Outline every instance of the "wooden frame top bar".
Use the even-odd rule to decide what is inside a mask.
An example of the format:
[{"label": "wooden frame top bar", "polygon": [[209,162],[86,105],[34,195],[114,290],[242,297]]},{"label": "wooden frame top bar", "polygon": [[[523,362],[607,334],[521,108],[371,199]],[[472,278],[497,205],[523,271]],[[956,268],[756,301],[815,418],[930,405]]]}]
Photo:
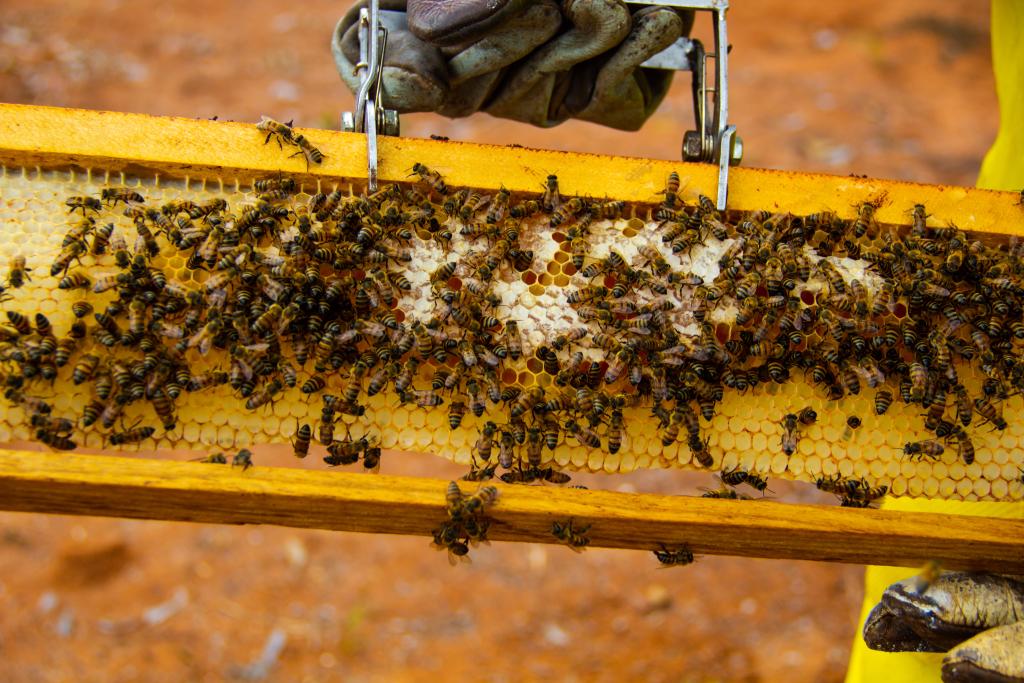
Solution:
[{"label": "wooden frame top bar", "polygon": [[[308,168],[301,155],[291,158],[274,143],[263,144],[264,136],[252,124],[0,103],[0,164],[50,168],[74,167],[149,175],[247,181],[281,172],[328,186],[339,181],[364,182],[366,174],[366,144],[361,134],[302,128],[301,132],[327,156],[322,165]],[[512,191],[539,192],[547,174],[556,173],[565,192],[573,194],[655,204],[670,170],[680,172],[684,199],[715,195],[716,165],[584,154],[421,139],[380,137],[380,182],[408,180],[412,165],[419,161],[441,172],[450,184],[494,191],[503,185]],[[1007,235],[1024,235],[1024,208],[1017,193],[846,176],[790,172],[740,167],[730,170],[730,210],[769,209],[805,215],[829,209],[846,218],[854,216],[858,203],[885,198],[875,218],[884,223],[908,224],[914,203],[923,203],[936,220],[970,230]]]}]

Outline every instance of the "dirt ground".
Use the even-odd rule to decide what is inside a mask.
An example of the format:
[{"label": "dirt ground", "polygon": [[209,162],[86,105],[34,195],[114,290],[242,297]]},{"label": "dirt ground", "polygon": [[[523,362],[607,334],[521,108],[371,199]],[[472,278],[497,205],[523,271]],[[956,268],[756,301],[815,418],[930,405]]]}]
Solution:
[{"label": "dirt ground", "polygon": [[[474,552],[472,564],[453,568],[421,538],[381,537],[273,528],[242,528],[0,513],[0,681],[445,680],[841,681],[857,623],[861,567],[704,557],[692,567],[661,571],[648,553],[594,550],[578,555],[558,547],[500,544]],[[987,4],[959,0],[938,5],[925,0],[804,3],[765,0],[736,3],[730,14],[733,119],[746,143],[746,165],[970,185],[998,124],[989,54]],[[332,127],[352,99],[335,74],[328,48],[330,29],[349,3],[310,0],[298,7],[261,0],[172,0],[156,5],[105,0],[6,0],[0,7],[0,101],[248,120],[267,114],[304,125]],[[541,131],[483,116],[453,122],[421,114],[403,118],[404,133],[561,149],[672,158],[691,117],[687,77],[681,77],[661,111],[637,134],[618,133],[581,123]],[[613,477],[580,477],[590,487],[686,494],[708,483],[706,475],[660,471]],[[384,472],[457,477],[458,469],[425,455],[386,458]],[[773,483],[777,499],[823,501],[806,487]],[[258,465],[295,466],[282,448],[257,451]]]}]

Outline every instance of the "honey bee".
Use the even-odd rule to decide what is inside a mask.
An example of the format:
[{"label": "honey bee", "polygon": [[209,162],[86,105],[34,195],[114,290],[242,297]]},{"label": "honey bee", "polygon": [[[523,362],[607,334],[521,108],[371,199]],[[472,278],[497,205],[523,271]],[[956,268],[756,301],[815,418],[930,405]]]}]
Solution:
[{"label": "honey bee", "polygon": [[671,171],[667,177],[665,188],[659,194],[664,194],[664,199],[662,203],[663,207],[669,210],[675,210],[678,204],[678,194],[680,187],[680,177],[676,171]]},{"label": "honey bee", "polygon": [[371,447],[368,437],[364,436],[357,439],[348,438],[343,440],[334,441],[327,446],[328,455],[323,458],[325,463],[332,466],[345,465],[351,465],[358,461],[360,454]]},{"label": "honey bee", "polygon": [[91,303],[84,301],[77,301],[72,304],[72,313],[77,319],[83,318],[93,313],[94,309]]},{"label": "honey bee", "polygon": [[[154,236],[144,221],[136,220],[135,225],[139,239],[145,250],[151,256],[155,256],[160,253],[160,248]],[[170,227],[166,217],[162,214],[154,210],[147,210],[146,214],[147,218],[156,219],[166,224],[166,227]]]},{"label": "honey bee", "polygon": [[491,205],[486,217],[487,224],[495,224],[502,220],[507,211],[511,193],[506,188],[502,187],[492,200]]},{"label": "honey bee", "polygon": [[781,443],[783,451],[787,456],[793,455],[796,451],[797,446],[800,437],[799,432],[799,427],[800,421],[797,415],[791,413],[784,416],[781,423],[783,430],[783,434],[781,438]]},{"label": "honey bee", "polygon": [[69,336],[58,341],[55,351],[54,360],[57,367],[63,367],[70,361],[70,357],[77,347],[78,341],[75,337]]},{"label": "honey bee", "polygon": [[283,390],[283,384],[279,379],[274,379],[265,385],[264,387],[247,398],[245,405],[246,409],[250,410],[254,410],[273,401],[275,396]]},{"label": "honey bee", "polygon": [[477,192],[471,191],[459,209],[458,214],[461,219],[468,222],[481,206],[483,202],[483,197]]},{"label": "honey bee", "polygon": [[610,453],[615,454],[620,450],[622,442],[622,436],[624,423],[623,414],[621,406],[615,406],[612,410],[608,426],[607,433],[608,449]]},{"label": "honey bee", "polygon": [[300,426],[297,418],[296,423],[295,439],[292,443],[294,455],[299,458],[305,458],[308,454],[309,449],[312,436],[312,430],[309,424],[303,424]]},{"label": "honey bee", "polygon": [[465,511],[465,506],[464,495],[456,481],[451,481],[447,484],[445,495],[446,507],[446,511],[450,519],[456,520],[461,519]]},{"label": "honey bee", "polygon": [[417,407],[430,407],[439,406],[444,403],[444,399],[436,392],[432,390],[413,390],[403,395],[406,400],[414,401]]},{"label": "honey bee", "polygon": [[664,544],[660,544],[660,550],[654,550],[653,553],[662,567],[685,566],[694,562],[694,555],[686,545],[675,546],[670,548]]},{"label": "honey bee", "polygon": [[15,311],[6,311],[6,315],[11,326],[16,330],[18,334],[24,336],[32,333],[32,327],[30,319],[25,315]]},{"label": "honey bee", "polygon": [[[126,274],[122,273],[118,274],[102,275],[98,277],[92,285],[91,289],[93,293],[102,293],[121,285],[127,285],[130,281],[130,277]],[[70,274],[63,279],[66,280],[75,276]]]},{"label": "honey bee", "polygon": [[256,125],[257,130],[267,133],[265,140],[266,145],[273,136],[280,147],[283,147],[283,143],[294,144],[294,132],[292,128],[292,122],[282,123],[264,115]]},{"label": "honey bee", "polygon": [[218,319],[214,319],[209,322],[199,331],[190,337],[187,344],[187,348],[196,348],[201,355],[207,355],[212,347],[215,338],[223,330],[223,323]]},{"label": "honey bee", "polygon": [[532,426],[526,429],[527,455],[527,461],[533,467],[538,467],[542,460],[543,456],[544,438],[542,429],[538,427]]},{"label": "honey bee", "polygon": [[601,448],[601,438],[594,430],[583,426],[572,419],[565,422],[564,428],[567,434],[571,435],[577,439],[581,445],[591,448]]},{"label": "honey bee", "polygon": [[84,217],[87,211],[92,211],[97,213],[101,211],[103,207],[101,201],[93,197],[77,196],[67,197],[65,203],[69,208],[69,213],[80,209]]},{"label": "honey bee", "polygon": [[843,383],[848,393],[856,395],[859,394],[861,387],[857,374],[853,367],[848,365],[843,368],[841,374]]},{"label": "honey bee", "polygon": [[817,414],[815,410],[809,406],[800,410],[797,417],[801,425],[808,426],[815,423],[817,419]]},{"label": "honey bee", "polygon": [[121,399],[121,397],[115,397],[106,401],[100,416],[100,422],[104,427],[109,429],[113,427],[117,420],[121,415],[123,411],[125,403]]},{"label": "honey bee", "polygon": [[449,405],[449,425],[452,430],[457,429],[460,425],[467,411],[466,403],[462,401],[452,401]]},{"label": "honey bee", "polygon": [[188,382],[187,388],[189,392],[194,392],[228,383],[228,374],[224,372],[212,371],[196,375],[191,376]]},{"label": "honey bee", "polygon": [[574,526],[574,521],[570,519],[563,523],[557,521],[552,523],[552,535],[575,552],[581,552],[591,543],[590,539],[587,534],[593,525]]},{"label": "honey bee", "polygon": [[141,442],[149,438],[155,433],[156,429],[150,426],[145,426],[111,434],[109,438],[109,443],[116,446]]},{"label": "honey bee", "polygon": [[912,235],[915,237],[924,237],[927,233],[926,221],[928,217],[924,204],[915,204],[912,210]]},{"label": "honey bee", "polygon": [[519,204],[512,206],[509,211],[510,216],[518,219],[530,217],[539,213],[544,209],[541,202],[537,200],[527,200]]},{"label": "honey bee", "polygon": [[91,280],[85,275],[78,273],[71,273],[62,278],[58,284],[58,288],[66,290],[73,289],[89,289],[92,284]]},{"label": "honey bee", "polygon": [[446,520],[441,527],[433,531],[433,544],[437,549],[447,549],[449,563],[453,566],[457,565],[459,561],[469,562],[468,554],[469,550],[468,539],[460,525]]},{"label": "honey bee", "polygon": [[508,355],[514,360],[518,360],[523,355],[523,347],[522,338],[516,321],[509,320],[505,322],[503,334],[504,343],[508,351]]},{"label": "honey bee", "polygon": [[430,169],[421,163],[418,162],[413,165],[412,172],[418,176],[420,181],[428,186],[438,194],[444,196],[448,194],[449,190],[441,176],[438,172]]},{"label": "honey bee", "polygon": [[174,404],[170,397],[162,391],[158,391],[152,395],[151,402],[157,415],[161,420],[162,426],[165,431],[172,431],[176,425],[176,418],[174,414]]},{"label": "honey bee", "polygon": [[736,490],[724,485],[721,489],[710,489],[699,487],[703,492],[701,497],[708,498],[738,500],[752,500],[751,496],[737,492]]},{"label": "honey bee", "polygon": [[864,202],[858,208],[858,215],[853,225],[853,236],[859,239],[865,235],[872,224],[873,224],[875,211],[878,205],[876,203]]},{"label": "honey bee", "polygon": [[53,277],[66,272],[73,260],[78,260],[80,256],[87,251],[87,247],[83,241],[76,241],[63,248],[56,258],[51,266],[50,275]]},{"label": "honey bee", "polygon": [[931,439],[914,442],[909,442],[905,444],[902,450],[905,455],[909,456],[913,459],[920,459],[926,457],[933,459],[937,459],[943,454],[945,449],[940,442]]},{"label": "honey bee", "polygon": [[502,430],[499,443],[498,464],[503,468],[508,469],[512,467],[514,457],[515,439],[511,432]]},{"label": "honey bee", "polygon": [[547,176],[544,186],[544,193],[541,202],[541,206],[546,213],[551,213],[561,205],[562,201],[559,191],[558,179],[556,175],[552,174]]},{"label": "honey bee", "polygon": [[740,485],[746,481],[748,473],[737,467],[728,471],[722,471],[719,475],[719,477],[724,484],[733,487]]},{"label": "honey bee", "polygon": [[521,416],[525,413],[532,410],[544,398],[544,389],[535,386],[521,394],[512,405],[510,412],[512,418],[517,418]]},{"label": "honey bee", "polygon": [[954,388],[955,398],[956,404],[957,418],[964,427],[968,426],[972,422],[973,407],[970,398],[966,389],[963,385],[957,384]]},{"label": "honey bee", "polygon": [[227,458],[222,452],[218,452],[205,457],[195,459],[192,461],[208,464],[227,464]]},{"label": "honey bee", "polygon": [[364,470],[375,473],[379,471],[382,452],[381,448],[377,446],[371,446],[363,449],[363,464]]},{"label": "honey bee", "polygon": [[253,453],[248,449],[244,448],[240,450],[233,456],[231,464],[232,468],[237,467],[242,467],[243,472],[253,466]]},{"label": "honey bee", "polygon": [[254,190],[259,193],[264,193],[268,192],[281,191],[291,194],[296,191],[296,184],[294,179],[281,177],[282,178],[272,178],[262,179],[254,181],[253,186]]},{"label": "honey bee", "polygon": [[818,271],[828,283],[833,292],[840,294],[846,293],[846,283],[841,274],[832,263],[824,259],[817,263]]},{"label": "honey bee", "polygon": [[[461,507],[461,512],[462,516],[469,516],[479,518],[487,509],[495,504],[500,494],[499,490],[494,486],[487,485],[479,488],[474,494],[464,497]],[[471,534],[471,536],[479,536],[479,534]]]},{"label": "honey bee", "polygon": [[479,467],[474,458],[470,471],[461,478],[464,481],[486,481],[493,478],[499,463],[493,463],[483,467]]},{"label": "honey bee", "polygon": [[101,189],[101,200],[108,202],[108,204],[115,205],[120,201],[126,204],[132,203],[141,204],[145,203],[145,198],[137,191],[122,187],[112,187]]},{"label": "honey bee", "polygon": [[835,494],[840,498],[843,507],[869,507],[875,501],[883,497],[889,491],[887,486],[872,487],[863,479],[846,479],[839,475],[835,475],[835,477],[829,478],[822,477],[817,479],[816,486],[821,490]]},{"label": "honey bee", "polygon": [[1008,424],[1001,414],[1001,412],[987,399],[979,397],[974,400],[974,408],[976,412],[986,420],[994,425],[997,430],[1005,430]]},{"label": "honey bee", "polygon": [[35,435],[37,440],[53,449],[66,451],[73,450],[77,447],[77,443],[66,436],[59,433],[45,429],[37,429]]},{"label": "honey bee", "polygon": [[958,455],[963,461],[965,465],[971,465],[975,459],[975,451],[973,443],[965,431],[958,429],[953,435],[957,443],[958,449]]},{"label": "honey bee", "polygon": [[701,466],[709,468],[715,464],[708,447],[709,443],[709,438],[701,439],[699,434],[691,434],[688,440],[688,445],[694,457]]},{"label": "honey bee", "polygon": [[31,281],[31,277],[27,274],[32,270],[26,267],[26,258],[22,255],[15,255],[11,260],[9,265],[8,286],[11,288],[19,288],[23,286],[26,281]]},{"label": "honey bee", "polygon": [[582,199],[575,197],[555,208],[550,219],[550,227],[556,227],[571,220],[578,215],[587,209],[587,205]]},{"label": "honey bee", "polygon": [[35,413],[31,415],[30,422],[31,426],[51,432],[56,434],[65,435],[71,432],[74,428],[74,424],[71,420],[64,418],[55,418],[43,413]]},{"label": "honey bee", "polygon": [[485,461],[490,460],[493,443],[493,438],[497,431],[495,423],[491,421],[487,421],[483,427],[480,435],[474,447],[474,455]]}]

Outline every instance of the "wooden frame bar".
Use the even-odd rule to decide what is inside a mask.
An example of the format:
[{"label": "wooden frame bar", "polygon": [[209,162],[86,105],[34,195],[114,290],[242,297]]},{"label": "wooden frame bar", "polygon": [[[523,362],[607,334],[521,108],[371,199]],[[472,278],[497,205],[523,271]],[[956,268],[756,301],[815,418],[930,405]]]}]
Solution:
[{"label": "wooden frame bar", "polygon": [[[0,103],[0,164],[48,168],[74,167],[147,176],[157,175],[244,182],[282,172],[309,182],[335,183],[341,180],[363,183],[366,175],[366,147],[363,135],[305,128],[301,132],[327,156],[322,165],[307,166],[302,156],[291,158],[274,143],[263,144],[264,136],[251,124]],[[694,199],[698,193],[715,196],[717,165],[583,154],[421,139],[380,137],[380,182],[408,180],[412,165],[419,161],[441,172],[450,184],[492,190],[504,186],[513,191],[538,192],[547,174],[557,173],[562,187],[570,193],[635,202],[657,203],[668,172],[680,172],[683,197]],[[846,176],[790,172],[740,167],[730,170],[730,210],[777,209],[805,215],[830,209],[846,219],[854,216],[859,202],[885,198],[875,217],[884,223],[909,224],[912,205],[923,202],[932,215],[966,229],[999,234],[1024,235],[1024,213],[1017,193]]]},{"label": "wooden frame bar", "polygon": [[[493,540],[552,543],[551,522],[570,519],[591,525],[591,546],[651,550],[662,544],[687,544],[695,553],[917,567],[934,558],[948,568],[1024,573],[1024,520],[988,518],[788,504],[769,501],[741,501],[499,484],[500,500],[488,511],[493,520],[489,535]],[[0,451],[0,510],[231,524],[269,524],[292,527],[427,536],[445,519],[445,480],[264,467],[243,470],[222,465],[116,457]]]}]

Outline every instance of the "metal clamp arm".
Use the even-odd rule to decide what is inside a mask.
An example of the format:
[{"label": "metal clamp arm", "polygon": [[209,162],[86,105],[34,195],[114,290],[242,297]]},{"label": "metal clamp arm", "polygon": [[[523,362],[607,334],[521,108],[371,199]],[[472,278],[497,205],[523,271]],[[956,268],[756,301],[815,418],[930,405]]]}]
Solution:
[{"label": "metal clamp arm", "polygon": [[[729,5],[728,0],[658,0],[641,4],[692,10],[711,11],[714,27],[715,51],[708,54],[700,40],[682,38],[665,50],[646,61],[640,66],[670,70],[688,70],[692,72],[692,87],[694,106],[695,129],[685,132],[682,148],[682,156],[684,160],[719,164],[716,205],[719,210],[725,210],[728,191],[728,170],[730,165],[738,165],[742,158],[742,142],[736,132],[735,126],[728,123],[728,44],[726,14]],[[706,62],[709,57],[715,59],[715,74],[713,86],[708,85]]]},{"label": "metal clamp arm", "polygon": [[360,61],[355,67],[360,79],[360,86],[356,94],[355,112],[344,112],[342,116],[342,130],[349,132],[365,133],[367,140],[368,183],[370,191],[376,191],[378,162],[377,135],[399,135],[399,123],[397,111],[385,109],[382,105],[382,81],[383,61],[387,43],[387,29],[380,24],[379,0],[371,0],[368,8],[361,8],[359,28]]}]

